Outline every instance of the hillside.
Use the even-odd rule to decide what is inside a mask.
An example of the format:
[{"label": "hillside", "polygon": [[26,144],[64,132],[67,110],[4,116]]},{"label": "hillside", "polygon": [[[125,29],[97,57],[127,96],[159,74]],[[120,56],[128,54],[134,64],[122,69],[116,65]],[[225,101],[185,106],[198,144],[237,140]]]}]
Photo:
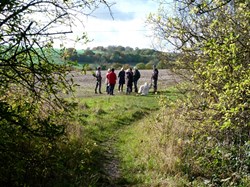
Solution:
[{"label": "hillside", "polygon": [[157,65],[159,69],[163,69],[167,68],[172,67],[176,59],[179,55],[175,53],[167,53],[150,49],[140,49],[138,48],[134,49],[129,47],[115,46],[110,46],[106,48],[102,47],[93,48],[91,49],[79,50],[72,48],[65,49],[63,57],[64,56],[68,58],[66,59],[76,62],[80,65],[89,64],[90,69],[95,69],[99,64],[104,68],[102,69],[107,69],[107,67],[113,67],[117,68],[123,66],[137,66],[141,69],[151,69],[153,64]]}]

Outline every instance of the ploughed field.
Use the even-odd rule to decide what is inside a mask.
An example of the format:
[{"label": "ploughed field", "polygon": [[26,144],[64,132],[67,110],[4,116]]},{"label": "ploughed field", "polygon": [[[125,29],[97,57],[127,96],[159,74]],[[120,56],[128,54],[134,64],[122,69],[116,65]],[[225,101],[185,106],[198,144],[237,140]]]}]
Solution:
[{"label": "ploughed field", "polygon": [[[78,97],[90,97],[94,95],[100,95],[94,93],[95,86],[96,82],[96,78],[93,76],[91,71],[87,71],[86,75],[80,72],[72,72],[73,79],[76,84],[77,84],[75,96]],[[177,75],[176,75],[169,70],[165,69],[159,71],[158,86],[158,90],[163,90],[169,86],[173,85],[180,81],[180,80]],[[141,77],[138,82],[138,88],[146,82],[151,83],[151,80],[152,70],[139,70],[141,74]],[[106,87],[105,83],[105,79],[107,71],[105,70],[103,71],[102,72],[102,90],[103,94],[107,94],[105,92]],[[126,94],[124,93],[118,93],[118,79],[115,87],[114,94]],[[118,75],[119,70],[115,70],[115,73]],[[126,89],[126,85],[124,85],[124,92]],[[152,89],[149,90],[152,91]]]}]

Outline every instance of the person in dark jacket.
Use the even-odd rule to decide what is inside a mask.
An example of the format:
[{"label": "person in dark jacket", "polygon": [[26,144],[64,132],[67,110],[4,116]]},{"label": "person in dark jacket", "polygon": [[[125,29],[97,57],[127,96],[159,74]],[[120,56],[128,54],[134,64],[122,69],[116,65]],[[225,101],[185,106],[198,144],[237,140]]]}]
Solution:
[{"label": "person in dark jacket", "polygon": [[157,94],[157,84],[159,71],[158,70],[156,67],[156,65],[153,65],[153,71],[151,79],[153,83],[153,85],[154,93]]},{"label": "person in dark jacket", "polygon": [[133,79],[134,85],[134,90],[137,94],[138,90],[138,89],[137,85],[138,81],[140,78],[140,73],[138,69],[136,68],[138,67],[134,67]]},{"label": "person in dark jacket", "polygon": [[126,83],[127,87],[126,94],[130,94],[132,92],[133,82],[133,75],[132,68],[129,68],[126,72]]},{"label": "person in dark jacket", "polygon": [[121,68],[120,72],[118,73],[119,83],[118,81],[119,85],[118,88],[118,92],[123,92],[123,86],[125,83],[125,73],[124,68]]}]

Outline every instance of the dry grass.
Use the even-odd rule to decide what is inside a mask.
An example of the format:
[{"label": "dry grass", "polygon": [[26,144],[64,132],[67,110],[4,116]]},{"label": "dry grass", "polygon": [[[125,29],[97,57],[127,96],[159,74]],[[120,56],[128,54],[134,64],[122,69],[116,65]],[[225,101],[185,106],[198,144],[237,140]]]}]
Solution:
[{"label": "dry grass", "polygon": [[185,129],[186,131],[185,123],[175,115],[177,114],[174,109],[170,108],[162,107],[162,110],[154,112],[133,125],[128,127],[125,131],[122,132],[119,145],[122,159],[123,157],[123,167],[126,168],[125,176],[130,180],[140,185],[137,186],[175,186],[182,186],[187,182],[185,177],[183,177],[179,166],[179,162],[182,151],[183,140],[186,134]]}]

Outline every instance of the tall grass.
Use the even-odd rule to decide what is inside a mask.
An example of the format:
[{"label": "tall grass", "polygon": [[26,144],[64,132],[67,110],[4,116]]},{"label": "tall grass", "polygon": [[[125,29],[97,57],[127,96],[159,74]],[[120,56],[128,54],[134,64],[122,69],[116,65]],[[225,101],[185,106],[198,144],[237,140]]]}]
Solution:
[{"label": "tall grass", "polygon": [[[119,149],[120,158],[122,159],[122,166],[123,174],[127,181],[136,186],[183,186],[188,183],[182,172],[182,170],[179,165],[180,158],[182,154],[182,144],[186,134],[185,122],[177,119],[178,114],[174,108],[174,105],[170,106],[180,95],[174,90],[170,90],[158,98],[159,104],[162,106],[161,109],[152,113],[146,117],[130,126],[126,127],[120,135],[117,145]],[[170,107],[166,108],[166,103]]]}]

